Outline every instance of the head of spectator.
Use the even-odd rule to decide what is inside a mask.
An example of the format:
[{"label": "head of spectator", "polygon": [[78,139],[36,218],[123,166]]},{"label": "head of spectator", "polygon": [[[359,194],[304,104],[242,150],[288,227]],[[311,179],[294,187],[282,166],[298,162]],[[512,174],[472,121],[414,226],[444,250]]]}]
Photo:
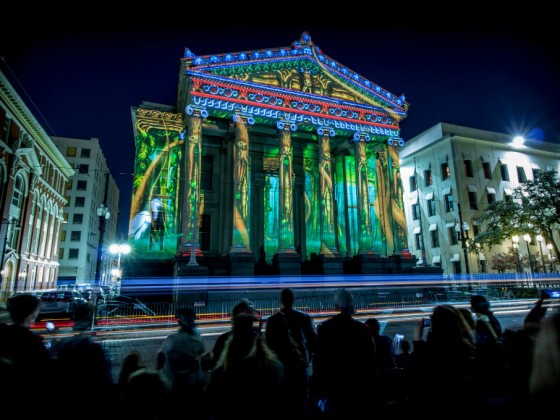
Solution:
[{"label": "head of spectator", "polygon": [[196,313],[193,308],[186,307],[178,309],[177,314],[178,322],[182,331],[187,331],[187,332],[195,330],[196,325]]},{"label": "head of spectator", "polygon": [[335,307],[339,310],[341,314],[351,315],[355,314],[353,299],[352,293],[342,287],[335,292],[334,297],[334,301]]},{"label": "head of spectator", "polygon": [[37,318],[42,302],[39,297],[28,293],[24,293],[15,296],[8,300],[7,305],[7,309],[13,322],[18,325],[27,326]]},{"label": "head of spectator", "polygon": [[373,318],[368,318],[365,322],[365,323],[370,329],[372,336],[379,336],[380,334],[381,327],[379,322],[378,319],[371,317]]},{"label": "head of spectator", "polygon": [[243,298],[233,307],[232,312],[232,317],[234,318],[238,315],[242,313],[252,313],[254,312],[254,308],[253,304],[250,300],[246,298]]},{"label": "head of spectator", "polygon": [[289,288],[285,288],[281,290],[280,301],[283,308],[288,309],[292,309],[294,302],[294,295],[293,291]]},{"label": "head of spectator", "polygon": [[481,314],[485,314],[487,315],[490,311],[490,304],[487,299],[483,296],[479,295],[473,295],[470,300],[471,308],[472,312]]}]

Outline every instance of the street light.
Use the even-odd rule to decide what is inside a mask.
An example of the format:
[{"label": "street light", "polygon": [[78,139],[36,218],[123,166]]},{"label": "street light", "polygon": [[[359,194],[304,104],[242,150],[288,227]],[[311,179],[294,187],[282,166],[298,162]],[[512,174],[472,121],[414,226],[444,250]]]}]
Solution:
[{"label": "street light", "polygon": [[111,270],[111,275],[116,278],[117,291],[116,295],[120,294],[120,288],[122,276],[121,261],[121,256],[130,253],[131,249],[130,245],[126,244],[112,244],[109,248],[109,252],[114,255],[117,255],[117,267]]},{"label": "street light", "polygon": [[549,243],[545,246],[548,248],[549,252],[548,257],[550,261],[550,271],[551,273],[554,272],[553,256],[552,253],[553,245],[550,243]]},{"label": "street light", "polygon": [[[467,222],[463,222],[462,217],[460,205],[458,202],[457,207],[458,207],[459,221],[456,225],[455,228],[457,235],[458,240],[461,241],[461,246],[463,250],[464,257],[465,263],[465,270],[467,275],[471,274],[470,273],[470,269],[468,260],[467,245],[467,240],[469,239],[468,232],[470,228]],[[471,285],[469,281],[468,286],[468,290],[471,291]]]},{"label": "street light", "polygon": [[6,273],[4,269],[4,261],[6,250],[9,231],[9,225],[16,224],[16,227],[20,227],[17,224],[17,219],[13,218],[8,220],[9,219],[6,219],[2,218],[0,224],[4,224],[8,225],[6,228],[5,236],[4,237],[4,241],[1,259],[0,262],[0,270],[1,275],[0,282],[1,283]]},{"label": "street light", "polygon": [[514,249],[516,254],[517,272],[520,273],[522,272],[521,265],[519,255],[519,241],[520,239],[518,235],[514,235],[512,238],[513,245],[512,243],[512,245]]},{"label": "street light", "polygon": [[526,242],[527,249],[529,261],[530,269],[532,275],[534,272],[533,264],[532,260],[532,256],[531,254],[529,245],[530,245],[532,239],[530,235],[529,234],[525,234],[524,233],[523,238]]},{"label": "street light", "polygon": [[539,233],[536,237],[536,239],[538,242],[541,255],[542,267],[543,272],[547,271],[546,270],[545,268],[546,268],[543,251],[542,246],[542,242],[544,239],[542,235],[540,234]]},{"label": "street light", "polygon": [[105,204],[100,204],[97,210],[97,215],[99,218],[99,230],[100,234],[99,239],[97,254],[96,268],[95,277],[95,283],[98,287],[101,282],[101,265],[103,250],[103,241],[105,230],[107,220],[110,218],[110,212],[108,208]]}]

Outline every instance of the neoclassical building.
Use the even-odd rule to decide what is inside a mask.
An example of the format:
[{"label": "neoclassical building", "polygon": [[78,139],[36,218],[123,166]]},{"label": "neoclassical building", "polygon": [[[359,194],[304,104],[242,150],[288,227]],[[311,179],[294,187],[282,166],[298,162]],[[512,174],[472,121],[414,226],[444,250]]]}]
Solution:
[{"label": "neoclassical building", "polygon": [[391,273],[409,270],[416,262],[407,249],[407,233],[398,153],[404,142],[400,135],[399,123],[406,117],[409,105],[403,96],[396,96],[323,53],[306,32],[288,47],[200,56],[187,49],[181,61],[177,105],[173,106],[144,102],[132,110],[136,147],[135,174],[128,236],[138,259],[173,261],[175,275],[201,274],[249,275],[270,272],[284,274],[313,273]]},{"label": "neoclassical building", "polygon": [[0,263],[1,273],[0,301],[3,301],[17,291],[55,288],[59,267],[58,256],[59,233],[64,220],[63,211],[66,200],[64,196],[65,186],[74,171],[35,118],[4,74],[0,73],[0,212],[2,217],[0,234],[2,250]]}]

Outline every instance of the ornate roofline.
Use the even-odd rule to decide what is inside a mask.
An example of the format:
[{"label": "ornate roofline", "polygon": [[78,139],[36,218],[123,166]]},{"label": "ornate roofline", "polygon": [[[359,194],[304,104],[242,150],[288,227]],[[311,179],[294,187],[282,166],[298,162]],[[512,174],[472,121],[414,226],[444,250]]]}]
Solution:
[{"label": "ornate roofline", "polygon": [[273,62],[306,59],[315,63],[339,80],[356,90],[362,90],[366,95],[371,96],[387,106],[386,112],[395,113],[403,119],[406,115],[409,106],[403,95],[397,97],[379,86],[349,69],[323,53],[319,47],[313,44],[309,35],[304,31],[299,41],[295,41],[291,47],[284,47],[214,55],[196,56],[187,48],[183,59],[186,71],[191,71],[196,68],[199,72],[213,71],[225,68],[246,67],[250,70],[251,66],[260,65]]}]

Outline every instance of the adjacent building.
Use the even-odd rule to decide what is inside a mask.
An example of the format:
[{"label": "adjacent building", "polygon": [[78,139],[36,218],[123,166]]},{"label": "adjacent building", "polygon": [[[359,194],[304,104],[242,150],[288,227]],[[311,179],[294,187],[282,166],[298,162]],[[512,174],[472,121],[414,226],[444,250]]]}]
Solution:
[{"label": "adjacent building", "polygon": [[[491,252],[465,253],[459,235],[474,237],[481,228],[477,219],[494,200],[511,200],[512,190],[528,179],[534,179],[539,171],[553,170],[560,174],[560,147],[556,144],[528,139],[523,145],[514,145],[512,136],[478,129],[443,123],[439,123],[406,142],[399,154],[404,193],[404,202],[410,250],[418,259],[419,265],[440,266],[446,274],[475,273],[492,273],[491,257],[498,253],[508,253],[514,242],[492,247]],[[535,256],[545,261],[552,261],[553,255],[547,245],[532,238],[531,242],[520,240],[519,252]],[[556,240],[560,239],[556,231]]]},{"label": "adjacent building", "polygon": [[58,258],[60,265],[58,279],[58,286],[78,286],[93,283],[110,286],[113,257],[108,251],[110,245],[116,241],[116,233],[118,229],[119,189],[110,171],[97,138],[81,139],[53,137],[52,140],[75,171],[74,176],[67,180],[64,197],[67,203],[63,210],[63,222],[58,249]]},{"label": "adjacent building", "polygon": [[35,289],[47,289],[56,287],[59,268],[58,253],[61,229],[64,219],[64,208],[67,203],[65,196],[65,186],[75,171],[55,145],[35,118],[4,74],[0,72],[0,212],[1,216],[0,235],[1,256],[0,265],[0,301],[4,301],[16,291]]}]

